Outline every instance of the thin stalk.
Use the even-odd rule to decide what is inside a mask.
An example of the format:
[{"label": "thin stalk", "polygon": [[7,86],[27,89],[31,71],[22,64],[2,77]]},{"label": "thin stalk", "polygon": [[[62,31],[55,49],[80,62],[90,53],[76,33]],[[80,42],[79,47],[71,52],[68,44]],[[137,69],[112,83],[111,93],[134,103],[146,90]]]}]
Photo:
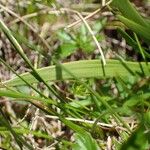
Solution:
[{"label": "thin stalk", "polygon": [[14,37],[11,32],[2,20],[0,20],[0,27],[7,37],[11,43],[14,47],[15,49],[26,63],[31,69],[32,70],[31,74],[40,82],[43,82],[48,89],[59,99],[63,101],[63,100],[52,87],[49,86],[47,82],[45,82],[45,80],[41,77],[33,66],[30,61],[25,54],[22,48]]},{"label": "thin stalk", "polygon": [[47,98],[43,93],[38,90],[36,89],[38,88],[36,88],[29,83],[27,83],[29,82],[24,79],[22,78],[24,77],[22,77],[11,67],[4,61],[0,58],[0,61],[10,70],[19,78],[24,82],[25,82],[26,86],[27,85],[35,91],[41,96],[45,98]]}]

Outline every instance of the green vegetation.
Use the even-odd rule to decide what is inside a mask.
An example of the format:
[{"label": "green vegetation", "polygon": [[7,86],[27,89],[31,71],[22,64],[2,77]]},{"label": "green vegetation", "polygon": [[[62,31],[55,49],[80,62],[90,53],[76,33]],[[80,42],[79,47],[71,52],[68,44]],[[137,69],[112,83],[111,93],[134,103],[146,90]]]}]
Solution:
[{"label": "green vegetation", "polygon": [[140,1],[141,10],[134,4],[127,0],[115,0],[100,4],[89,0],[84,2],[62,1],[55,0],[51,1],[21,0],[13,3],[5,2],[0,2],[0,40],[1,44],[0,63],[1,70],[0,95],[0,149],[18,150],[35,149],[50,149],[97,150],[101,149],[128,150],[145,150],[150,149],[150,75],[150,67],[149,63],[150,57],[150,18],[144,8],[149,7],[149,1]]}]

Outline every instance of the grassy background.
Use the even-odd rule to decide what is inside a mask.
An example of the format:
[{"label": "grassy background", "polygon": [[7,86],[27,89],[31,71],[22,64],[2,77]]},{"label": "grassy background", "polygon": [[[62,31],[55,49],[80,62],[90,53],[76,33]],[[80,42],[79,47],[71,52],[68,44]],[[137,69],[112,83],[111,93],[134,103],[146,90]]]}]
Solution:
[{"label": "grassy background", "polygon": [[150,48],[150,29],[149,11],[150,3],[148,0],[138,1],[118,0],[97,2],[92,0],[78,1],[70,1],[56,0],[51,1],[21,0],[22,1],[12,0],[14,1],[0,2],[0,68],[0,79],[0,148],[12,150],[21,149],[63,149],[83,150],[114,149],[145,150],[150,148],[150,113],[149,109],[150,105],[149,101],[150,97],[150,81],[149,74],[150,70],[149,63],[150,56],[149,52]]}]

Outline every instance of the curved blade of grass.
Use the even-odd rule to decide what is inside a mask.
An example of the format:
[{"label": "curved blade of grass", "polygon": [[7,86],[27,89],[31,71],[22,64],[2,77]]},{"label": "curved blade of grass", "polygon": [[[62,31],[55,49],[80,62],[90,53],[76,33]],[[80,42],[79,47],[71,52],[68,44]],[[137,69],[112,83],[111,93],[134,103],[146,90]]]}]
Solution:
[{"label": "curved blade of grass", "polygon": [[19,101],[17,100],[22,101],[24,101],[29,102],[35,106],[48,114],[58,115],[57,114],[55,111],[56,110],[51,109],[48,107],[46,106],[53,105],[57,106],[57,102],[54,102],[50,99],[44,99],[39,97],[27,95],[26,94],[13,91],[7,90],[0,90],[0,97],[3,96],[12,98],[16,98],[14,99],[10,99],[12,100]]},{"label": "curved blade of grass", "polygon": [[136,41],[138,45],[138,48],[142,56],[144,61],[145,61],[146,64],[147,62],[146,57],[144,53],[144,49],[142,47],[138,38],[136,34],[134,32],[134,36]]},{"label": "curved blade of grass", "polygon": [[120,15],[117,15],[118,19],[122,22],[129,28],[139,35],[143,37],[143,38],[149,42],[150,40],[150,32],[149,28],[136,23],[137,22],[135,22],[124,17]]},{"label": "curved blade of grass", "polygon": [[78,134],[80,133],[77,134],[76,132],[75,137],[75,141],[76,141],[74,145],[73,146],[72,150],[80,150],[78,149],[87,150],[99,150],[100,149],[95,139],[93,139],[93,138],[89,133],[83,134]]},{"label": "curved blade of grass", "polygon": [[19,78],[23,81],[25,81],[23,82],[35,91],[41,96],[45,98],[47,98],[44,94],[33,86],[29,83],[27,82],[29,81],[24,80],[18,73],[14,71],[12,67],[11,67],[4,61],[0,58],[0,62],[1,62],[10,70]]},{"label": "curved blade of grass", "polygon": [[0,90],[0,96],[4,96],[13,98],[22,99],[23,99],[30,102],[39,102],[37,101],[42,102],[46,104],[50,104],[57,105],[57,102],[52,101],[54,100],[48,99],[44,99],[39,97],[27,95],[23,93],[13,91],[7,90]]},{"label": "curved blade of grass", "polygon": [[[16,133],[20,135],[27,134],[31,134],[35,136],[36,137],[45,138],[43,139],[53,140],[53,137],[52,136],[47,134],[40,131],[36,131],[30,130],[27,128],[22,128],[24,127],[18,128],[20,127],[16,128],[18,127],[13,127],[13,129]],[[9,132],[6,127],[0,127],[0,132],[5,132],[3,133]]]},{"label": "curved blade of grass", "polygon": [[[135,51],[136,50],[139,54],[140,53],[138,45],[136,41],[128,34],[122,29],[119,27],[118,26],[117,30],[126,41],[129,45],[133,47]],[[145,56],[146,57],[150,58],[150,54],[147,52],[145,48],[143,48],[143,52]]]},{"label": "curved blade of grass", "polygon": [[126,41],[127,43],[135,49],[138,49],[138,46],[135,40],[131,38],[132,37],[128,35],[122,28],[118,27],[117,30]]},{"label": "curved blade of grass", "polygon": [[142,17],[138,12],[133,6],[130,2],[129,0],[120,0],[122,1],[118,0],[113,0],[111,4],[113,6],[116,8],[118,8],[120,12],[121,12],[124,17],[135,22],[135,23],[139,24],[143,26],[148,26],[146,27],[150,26],[148,24]]},{"label": "curved blade of grass", "polygon": [[59,116],[59,119],[66,125],[76,132],[80,133],[84,135],[85,133],[85,132],[84,128],[81,127],[70,121],[66,119],[61,116]]},{"label": "curved blade of grass", "polygon": [[[71,70],[72,74],[79,78],[102,78],[109,77],[120,76],[124,77],[132,75],[133,74],[129,72],[119,60],[107,60],[107,64],[105,67],[106,76],[104,77],[102,68],[101,67],[102,64],[100,64],[99,60],[81,60],[83,61],[78,61],[61,64],[68,70]],[[59,68],[55,66],[48,66],[50,67],[46,67],[39,69],[36,70],[41,77],[45,79],[45,81],[49,81],[64,80],[73,79],[73,77],[65,71],[60,68]],[[139,63],[135,62],[124,62],[128,68],[134,72],[135,73],[142,74]],[[20,79],[21,78],[16,77],[12,79],[4,82],[3,83],[4,85],[9,86],[17,86],[26,84]],[[29,82],[27,83],[35,83],[39,82],[38,80],[33,77],[30,73],[25,73],[21,75],[20,76],[25,80]],[[145,72],[145,76],[149,76],[149,72],[148,68],[150,68],[148,64],[148,67],[143,61],[141,64]],[[59,76],[57,69],[60,69],[59,72]]]},{"label": "curved blade of grass", "polygon": [[2,30],[9,40],[14,47],[17,52],[22,58],[26,63],[32,71],[31,73],[34,77],[35,78],[40,82],[43,82],[46,87],[59,99],[63,101],[63,100],[54,89],[47,84],[47,82],[45,82],[44,78],[41,77],[33,66],[29,59],[28,58],[25,54],[22,48],[14,37],[11,32],[2,20],[0,18],[0,29],[2,29]]}]

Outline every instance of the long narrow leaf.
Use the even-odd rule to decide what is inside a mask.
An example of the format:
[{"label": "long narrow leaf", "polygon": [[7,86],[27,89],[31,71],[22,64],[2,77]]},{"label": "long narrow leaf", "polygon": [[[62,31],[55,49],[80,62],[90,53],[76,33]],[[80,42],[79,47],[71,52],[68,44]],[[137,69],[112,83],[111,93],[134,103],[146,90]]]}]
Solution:
[{"label": "long narrow leaf", "polygon": [[[100,63],[99,60],[86,60],[82,61],[77,61],[68,63],[64,63],[63,65],[66,69],[71,70],[72,73],[79,78],[101,78],[119,76],[125,77],[131,75],[132,75],[124,66],[119,60],[107,60],[107,64],[105,67],[106,76],[104,77],[103,71]],[[62,69],[55,66],[48,66],[50,67],[46,67],[39,69],[37,69],[37,71],[45,80],[46,81],[51,81],[62,80],[73,79],[73,77]],[[142,74],[139,63],[135,62],[125,62],[125,63],[129,68],[131,70],[135,73]],[[17,77],[16,77],[12,79],[4,82],[2,83],[8,86],[15,86],[24,85],[25,83]],[[20,76],[30,83],[38,83],[39,81],[34,78],[30,73],[25,73]],[[145,73],[145,75],[149,76],[149,72],[148,68],[150,68],[148,64],[148,67],[145,63],[141,63]],[[58,73],[57,69],[60,69]],[[58,74],[59,72],[59,76]]]},{"label": "long narrow leaf", "polygon": [[4,96],[13,98],[24,99],[27,101],[33,102],[38,101],[40,101],[46,104],[46,103],[49,104],[57,105],[57,102],[52,101],[54,100],[48,99],[44,99],[39,97],[27,95],[26,94],[13,91],[5,90],[0,90],[0,96]]},{"label": "long narrow leaf", "polygon": [[32,64],[28,58],[25,54],[22,48],[19,44],[17,40],[16,40],[11,32],[2,20],[0,18],[0,29],[2,29],[2,30],[9,40],[14,47],[17,52],[22,58],[26,63],[32,71],[32,74],[34,77],[35,78],[39,81],[44,83],[47,88],[59,99],[63,100],[52,87],[47,84],[47,82],[45,82],[44,78],[41,77],[35,69]]},{"label": "long narrow leaf", "polygon": [[120,12],[121,12],[124,17],[137,23],[138,24],[145,26],[148,26],[148,24],[142,17],[135,8],[130,2],[129,0],[113,0],[112,5],[113,6],[116,8],[118,8]]},{"label": "long narrow leaf", "polygon": [[120,15],[117,16],[120,21],[122,22],[129,28],[142,37],[147,41],[149,42],[150,40],[150,31],[148,27],[145,27],[139,24],[138,24],[135,22],[124,17]]}]

